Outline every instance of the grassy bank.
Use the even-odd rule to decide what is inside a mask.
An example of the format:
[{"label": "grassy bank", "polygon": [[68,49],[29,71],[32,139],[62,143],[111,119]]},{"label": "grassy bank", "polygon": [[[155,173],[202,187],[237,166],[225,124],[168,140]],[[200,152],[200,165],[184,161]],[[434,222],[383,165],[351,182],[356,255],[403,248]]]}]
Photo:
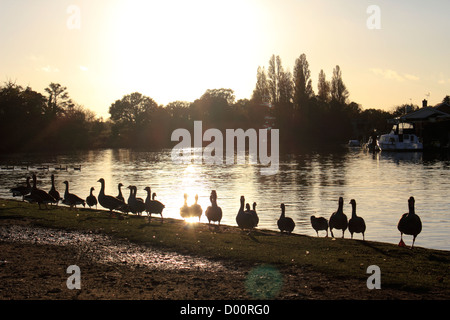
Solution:
[{"label": "grassy bank", "polygon": [[296,267],[318,271],[338,278],[353,278],[365,281],[369,276],[366,271],[368,266],[377,265],[381,271],[381,288],[394,288],[417,293],[435,291],[450,295],[449,275],[450,267],[450,252],[416,247],[412,250],[385,243],[345,239],[321,238],[299,235],[282,235],[276,232],[264,230],[256,230],[250,235],[232,226],[210,227],[206,224],[190,223],[174,219],[164,219],[163,224],[158,216],[149,223],[146,217],[126,215],[121,218],[111,217],[107,211],[83,209],[72,211],[65,207],[52,207],[48,210],[39,210],[37,205],[7,200],[0,200],[0,225],[7,223],[27,224],[44,227],[100,232],[137,243],[186,254],[196,255],[212,259],[232,261],[242,264],[266,263],[281,267]]}]

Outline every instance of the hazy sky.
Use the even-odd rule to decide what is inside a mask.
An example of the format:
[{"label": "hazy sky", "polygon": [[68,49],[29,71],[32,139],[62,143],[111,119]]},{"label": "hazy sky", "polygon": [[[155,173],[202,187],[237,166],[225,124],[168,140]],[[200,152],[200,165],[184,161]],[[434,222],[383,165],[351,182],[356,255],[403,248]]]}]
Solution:
[{"label": "hazy sky", "polygon": [[[429,104],[436,104],[450,93],[450,18],[450,1],[392,0],[388,1],[334,0],[141,0],[0,0],[0,82],[13,81],[22,86],[29,86],[41,93],[50,82],[58,82],[65,86],[74,101],[107,118],[109,105],[124,95],[137,91],[151,97],[158,103],[163,105],[176,100],[193,101],[204,93],[206,89],[229,88],[234,90],[237,98],[250,98],[255,85],[257,66],[267,66],[271,54],[280,55],[285,68],[291,71],[296,58],[305,53],[309,62],[315,92],[319,72],[322,68],[330,81],[335,65],[340,65],[352,101],[359,103],[364,108],[388,109],[404,103],[419,104],[429,93]],[[368,9],[371,5],[378,6],[380,15]]]}]

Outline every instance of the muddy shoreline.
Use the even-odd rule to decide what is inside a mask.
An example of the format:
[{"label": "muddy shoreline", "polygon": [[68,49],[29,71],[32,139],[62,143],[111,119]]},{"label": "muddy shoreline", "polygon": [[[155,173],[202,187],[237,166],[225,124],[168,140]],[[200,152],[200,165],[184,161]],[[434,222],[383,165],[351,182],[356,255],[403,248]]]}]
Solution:
[{"label": "muddy shoreline", "polygon": [[[379,290],[368,290],[366,282],[356,279],[343,279],[304,268],[285,267],[279,268],[271,266],[268,271],[257,264],[238,263],[234,261],[213,261],[203,258],[163,251],[98,234],[57,230],[24,225],[19,221],[3,219],[0,225],[0,300],[160,300],[248,300],[259,299],[282,300],[340,300],[344,299],[359,300],[444,300],[449,298],[438,292],[414,293],[383,287]],[[69,276],[67,267],[75,264],[81,269],[81,289],[68,289],[66,282]]]}]

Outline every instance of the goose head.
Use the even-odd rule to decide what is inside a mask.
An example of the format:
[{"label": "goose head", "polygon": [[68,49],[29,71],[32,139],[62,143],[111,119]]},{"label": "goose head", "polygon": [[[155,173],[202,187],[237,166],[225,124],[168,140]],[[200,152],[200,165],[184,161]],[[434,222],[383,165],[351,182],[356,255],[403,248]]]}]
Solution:
[{"label": "goose head", "polygon": [[286,204],[282,203],[281,202],[280,207],[282,210],[283,212],[285,209],[285,205]]},{"label": "goose head", "polygon": [[101,178],[96,182],[101,182],[99,183],[104,184],[105,182],[106,181],[102,178]]},{"label": "goose head", "polygon": [[349,203],[350,204],[353,206],[357,205],[356,204],[356,201],[353,199],[351,199]]},{"label": "goose head", "polygon": [[249,211],[250,211],[250,207],[249,203],[246,203],[246,210]]},{"label": "goose head", "polygon": [[408,204],[409,210],[410,212],[414,212],[414,209],[415,201],[414,197],[411,196],[408,200]]}]

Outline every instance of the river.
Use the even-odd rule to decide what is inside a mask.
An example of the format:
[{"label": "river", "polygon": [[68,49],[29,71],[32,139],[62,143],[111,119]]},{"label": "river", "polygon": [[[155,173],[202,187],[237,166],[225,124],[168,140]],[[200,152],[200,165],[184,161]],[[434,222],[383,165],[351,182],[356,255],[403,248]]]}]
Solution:
[{"label": "river", "polygon": [[[351,213],[350,199],[355,199],[357,204],[357,214],[365,219],[367,227],[365,239],[398,244],[400,237],[397,224],[402,214],[408,211],[408,197],[415,196],[416,212],[421,218],[423,226],[421,234],[417,237],[415,245],[429,248],[450,250],[450,160],[428,157],[421,153],[380,153],[373,155],[358,148],[327,152],[309,152],[281,156],[278,173],[271,175],[261,175],[260,164],[178,164],[172,161],[170,149],[155,151],[135,151],[127,149],[110,149],[54,154],[39,153],[0,155],[0,198],[12,198],[9,188],[25,183],[25,178],[33,172],[37,174],[39,188],[49,191],[51,184],[50,175],[55,174],[56,188],[63,195],[64,191],[63,181],[69,181],[70,191],[83,198],[87,197],[91,186],[95,188],[97,196],[100,189],[99,177],[106,180],[105,193],[116,196],[118,192],[117,186],[120,181],[124,186],[122,190],[127,200],[129,194],[128,185],[135,185],[138,189],[137,196],[146,199],[144,188],[150,185],[152,192],[157,192],[157,199],[165,204],[164,217],[181,219],[179,211],[184,202],[183,194],[188,193],[188,205],[193,204],[196,193],[204,211],[210,203],[209,198],[211,190],[217,190],[218,204],[223,210],[222,224],[236,225],[235,218],[239,208],[240,195],[244,195],[248,203],[256,202],[260,221],[258,228],[277,230],[277,220],[280,214],[280,203],[286,203],[286,216],[293,218],[296,224],[294,233],[317,236],[310,223],[310,215],[329,217],[337,209],[339,196],[344,197],[344,212],[350,219]],[[407,245],[411,244],[412,236],[403,236]],[[355,234],[354,239],[362,239],[361,234]],[[204,214],[200,222],[208,222]],[[335,236],[341,236],[341,231],[336,231]],[[347,230],[344,237],[349,238],[350,234]],[[61,167],[68,170],[57,170]]]}]

